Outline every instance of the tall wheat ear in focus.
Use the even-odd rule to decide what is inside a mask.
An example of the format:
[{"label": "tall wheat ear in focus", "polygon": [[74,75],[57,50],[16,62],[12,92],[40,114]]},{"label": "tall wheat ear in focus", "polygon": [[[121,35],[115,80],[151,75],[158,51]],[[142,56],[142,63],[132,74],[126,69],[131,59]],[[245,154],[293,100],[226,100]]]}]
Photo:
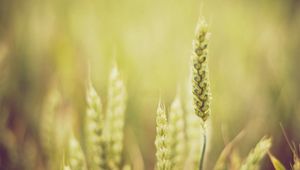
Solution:
[{"label": "tall wheat ear in focus", "polygon": [[201,18],[198,23],[196,29],[195,33],[195,37],[193,41],[192,62],[192,73],[193,80],[192,78],[193,96],[195,114],[202,119],[203,122],[206,122],[210,114],[211,93],[210,88],[209,78],[208,63],[208,42],[210,38],[210,34],[208,31],[208,26],[204,18]]},{"label": "tall wheat ear in focus", "polygon": [[192,89],[193,95],[194,111],[196,115],[200,118],[199,123],[203,123],[203,143],[201,153],[200,152],[199,170],[203,170],[204,166],[204,162],[207,138],[206,135],[206,122],[210,114],[211,110],[210,106],[211,100],[211,95],[209,79],[208,62],[208,42],[210,37],[210,33],[208,31],[208,26],[203,17],[198,22],[196,27],[195,36],[193,41],[192,56]]}]

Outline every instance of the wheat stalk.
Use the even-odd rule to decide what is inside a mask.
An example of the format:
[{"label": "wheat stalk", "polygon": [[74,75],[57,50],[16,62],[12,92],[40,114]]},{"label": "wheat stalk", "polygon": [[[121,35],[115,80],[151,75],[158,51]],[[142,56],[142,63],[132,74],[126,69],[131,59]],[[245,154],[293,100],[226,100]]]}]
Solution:
[{"label": "wheat stalk", "polygon": [[156,151],[156,169],[159,170],[169,170],[170,168],[169,152],[168,141],[167,136],[168,138],[168,125],[167,118],[166,114],[165,107],[160,101],[158,105],[158,107],[156,117],[156,137],[155,141]]}]

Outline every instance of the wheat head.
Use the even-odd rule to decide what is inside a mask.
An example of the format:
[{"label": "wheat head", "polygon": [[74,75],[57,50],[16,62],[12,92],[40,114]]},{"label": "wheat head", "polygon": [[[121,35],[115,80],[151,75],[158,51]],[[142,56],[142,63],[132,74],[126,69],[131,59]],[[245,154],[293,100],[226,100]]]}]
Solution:
[{"label": "wheat head", "polygon": [[158,105],[158,107],[156,117],[156,137],[155,141],[156,151],[156,169],[159,170],[169,170],[170,168],[170,163],[169,156],[170,150],[169,152],[168,135],[168,125],[165,107],[160,101]]},{"label": "wheat head", "polygon": [[183,163],[185,156],[185,135],[184,122],[184,118],[183,111],[179,94],[178,93],[172,104],[171,105],[169,116],[169,134],[168,132],[169,137],[170,157],[171,161],[170,164],[170,168],[173,169],[182,169],[183,167]]},{"label": "wheat head", "polygon": [[104,119],[102,111],[102,107],[100,98],[98,95],[91,82],[89,79],[86,95],[87,107],[86,111],[85,124],[85,136],[86,152],[87,162],[89,169],[98,170],[102,169],[105,165],[104,154],[104,147],[102,134],[104,123]]},{"label": "wheat head", "polygon": [[193,78],[192,83],[193,89],[194,109],[197,116],[198,116],[205,122],[208,118],[210,114],[210,101],[211,95],[209,83],[208,70],[207,55],[208,57],[208,43],[210,35],[208,32],[208,26],[205,20],[201,19],[198,23],[197,27],[196,28],[195,38],[193,41],[193,47],[192,58],[193,68],[192,70],[193,74]]},{"label": "wheat head", "polygon": [[270,138],[263,137],[258,143],[255,148],[251,151],[243,163],[240,169],[243,170],[255,170],[259,169],[259,164],[260,162],[263,158],[268,152],[270,148],[272,143]]},{"label": "wheat head", "polygon": [[107,109],[107,113],[105,123],[104,137],[107,143],[108,151],[109,166],[113,169],[120,167],[121,160],[123,147],[124,125],[125,114],[126,106],[127,95],[124,83],[121,78],[120,74],[116,65],[112,69],[109,79],[108,102]]}]

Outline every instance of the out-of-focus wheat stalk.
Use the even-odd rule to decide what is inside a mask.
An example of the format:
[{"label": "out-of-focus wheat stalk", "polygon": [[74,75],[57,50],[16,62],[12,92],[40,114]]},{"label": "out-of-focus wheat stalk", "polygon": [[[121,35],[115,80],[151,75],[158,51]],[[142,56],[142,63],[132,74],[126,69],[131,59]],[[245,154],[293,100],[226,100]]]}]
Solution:
[{"label": "out-of-focus wheat stalk", "polygon": [[112,70],[109,79],[108,102],[107,109],[107,113],[105,122],[104,137],[107,143],[108,151],[107,153],[108,155],[109,166],[113,169],[120,167],[122,153],[123,147],[124,125],[125,112],[126,108],[126,102],[127,96],[125,86],[122,80],[118,70],[117,66],[115,65]]},{"label": "out-of-focus wheat stalk", "polygon": [[270,138],[263,137],[258,143],[254,149],[252,150],[244,161],[241,167],[241,170],[255,170],[259,169],[260,163],[260,162],[263,158],[268,152],[270,148],[272,143]]},{"label": "out-of-focus wheat stalk", "polygon": [[166,113],[165,108],[165,106],[159,101],[156,118],[156,137],[155,141],[156,151],[156,169],[159,170],[169,170],[170,168],[170,162],[169,155],[170,151],[167,149],[169,149],[168,138],[168,125]]},{"label": "out-of-focus wheat stalk", "polygon": [[183,111],[179,94],[178,93],[172,104],[171,105],[169,116],[169,131],[168,135],[169,135],[168,139],[170,140],[169,143],[168,147],[170,147],[170,168],[173,169],[182,169],[183,167],[183,163],[185,156],[185,143],[184,122]]},{"label": "out-of-focus wheat stalk", "polygon": [[87,106],[85,122],[85,134],[86,154],[87,162],[89,169],[98,170],[99,170],[105,167],[104,153],[103,152],[105,147],[103,143],[102,134],[104,123],[104,119],[102,111],[102,107],[100,98],[98,95],[91,82],[91,80],[89,80],[86,94]]}]

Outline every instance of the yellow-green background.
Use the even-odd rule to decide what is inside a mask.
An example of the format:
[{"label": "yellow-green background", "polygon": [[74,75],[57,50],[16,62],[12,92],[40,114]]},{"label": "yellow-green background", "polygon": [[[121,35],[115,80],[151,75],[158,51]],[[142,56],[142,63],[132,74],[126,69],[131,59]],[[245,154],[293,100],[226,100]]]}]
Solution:
[{"label": "yellow-green background", "polygon": [[[9,112],[9,127],[17,137],[17,143],[25,149],[25,145],[29,141],[39,146],[37,138],[38,120],[48,90],[54,87],[58,89],[62,95],[66,108],[64,114],[70,112],[78,118],[85,112],[85,85],[90,67],[92,80],[105,106],[107,93],[107,79],[114,60],[116,61],[128,90],[128,106],[126,114],[125,156],[138,154],[143,161],[146,169],[153,169],[155,158],[154,140],[155,136],[155,114],[159,95],[168,106],[174,98],[178,86],[184,89],[189,77],[189,65],[194,29],[199,16],[205,16],[212,34],[209,48],[210,52],[209,59],[210,79],[213,98],[209,150],[206,160],[207,168],[212,167],[224,145],[222,135],[231,139],[242,130],[246,129],[246,135],[238,147],[244,157],[260,138],[265,135],[272,136],[273,140],[272,152],[288,167],[292,157],[290,150],[285,141],[279,124],[282,123],[290,138],[300,144],[300,75],[299,71],[300,59],[300,3],[296,0],[210,0],[203,1],[187,0],[18,0],[0,0],[0,105],[2,112]],[[269,160],[265,159],[263,169],[270,169]],[[80,123],[75,120],[74,129],[80,130]],[[131,146],[138,146],[140,150],[127,147],[127,143]]]}]

